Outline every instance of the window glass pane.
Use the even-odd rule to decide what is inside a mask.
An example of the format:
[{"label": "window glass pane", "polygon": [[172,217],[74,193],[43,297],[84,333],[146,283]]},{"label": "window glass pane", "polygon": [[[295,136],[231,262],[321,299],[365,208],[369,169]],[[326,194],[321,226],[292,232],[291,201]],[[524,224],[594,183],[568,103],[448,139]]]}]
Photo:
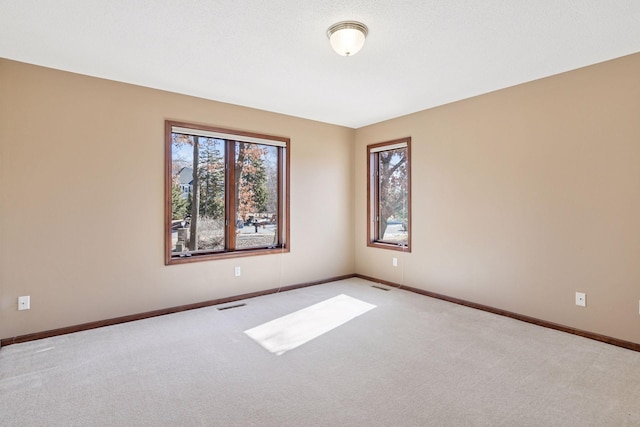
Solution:
[{"label": "window glass pane", "polygon": [[197,217],[197,227],[190,227],[191,232],[197,234],[197,247],[190,246],[190,250],[223,250],[225,246],[225,160],[225,140],[197,136],[198,142],[197,197],[192,197],[198,199],[198,211],[195,211],[196,205],[192,204],[191,218]]},{"label": "window glass pane", "polygon": [[400,148],[391,150],[382,151],[377,154],[379,175],[378,180],[378,204],[379,227],[378,234],[380,241],[408,245],[408,216],[407,169],[408,152],[407,148]]},{"label": "window glass pane", "polygon": [[172,177],[173,185],[171,202],[172,206],[172,252],[187,253],[201,251],[224,250],[225,244],[224,232],[225,198],[225,174],[224,163],[225,141],[219,139],[172,133]]},{"label": "window glass pane", "polygon": [[277,216],[278,208],[278,147],[237,141],[235,147],[235,180],[236,198],[236,249],[242,249],[260,247],[274,246],[278,244]]}]

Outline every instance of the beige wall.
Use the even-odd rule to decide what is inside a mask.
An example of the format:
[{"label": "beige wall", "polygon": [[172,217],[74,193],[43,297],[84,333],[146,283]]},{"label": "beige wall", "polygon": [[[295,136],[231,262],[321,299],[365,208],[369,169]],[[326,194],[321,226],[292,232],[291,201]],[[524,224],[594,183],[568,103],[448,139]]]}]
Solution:
[{"label": "beige wall", "polygon": [[[640,53],[604,63],[358,129],[356,133],[355,174],[356,272],[609,336],[640,344]],[[413,251],[407,254],[366,247],[366,144],[412,136]],[[587,308],[575,306],[575,291],[587,292]],[[392,268],[393,256],[400,257],[400,266]]]},{"label": "beige wall", "polygon": [[[354,273],[353,228],[348,219],[353,213],[352,150],[354,130],[346,128],[18,63],[0,58],[0,339],[98,320]],[[164,266],[163,245],[164,119],[183,120],[291,138],[291,253],[170,266]],[[17,311],[17,296],[31,295],[31,311]],[[242,276],[236,279],[232,274],[236,265],[242,266]]]},{"label": "beige wall", "polygon": [[[601,334],[640,343],[640,100],[640,54],[630,56],[381,123],[356,130],[2,60],[0,69],[0,339],[8,337],[357,272]],[[291,253],[166,267],[163,263],[163,122],[168,118],[291,137]],[[366,247],[366,144],[412,136],[413,172],[413,251],[407,254]],[[17,312],[17,296],[32,296],[32,310]],[[574,306],[574,292],[587,292],[587,308]],[[241,278],[232,277],[236,264],[244,268]],[[392,267],[391,257],[399,257],[399,268]]]}]

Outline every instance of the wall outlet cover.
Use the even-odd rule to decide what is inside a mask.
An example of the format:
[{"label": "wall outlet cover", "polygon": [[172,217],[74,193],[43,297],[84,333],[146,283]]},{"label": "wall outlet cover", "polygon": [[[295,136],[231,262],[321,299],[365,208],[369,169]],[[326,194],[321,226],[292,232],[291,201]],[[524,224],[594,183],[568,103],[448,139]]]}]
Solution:
[{"label": "wall outlet cover", "polygon": [[22,296],[18,297],[18,310],[29,310],[30,308],[30,296]]},{"label": "wall outlet cover", "polygon": [[575,297],[575,304],[578,306],[586,307],[586,293],[576,292]]}]

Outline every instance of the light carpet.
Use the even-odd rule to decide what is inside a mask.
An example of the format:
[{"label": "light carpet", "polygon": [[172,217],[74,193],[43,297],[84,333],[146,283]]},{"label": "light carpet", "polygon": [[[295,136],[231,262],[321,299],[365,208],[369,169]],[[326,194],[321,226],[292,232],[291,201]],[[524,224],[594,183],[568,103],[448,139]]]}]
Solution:
[{"label": "light carpet", "polygon": [[[211,307],[4,347],[0,351],[0,426],[492,426],[640,426],[640,353],[400,290],[381,291],[362,279],[351,279],[245,300],[245,306],[222,311]],[[278,356],[264,349],[243,331],[342,294],[378,307]]]}]

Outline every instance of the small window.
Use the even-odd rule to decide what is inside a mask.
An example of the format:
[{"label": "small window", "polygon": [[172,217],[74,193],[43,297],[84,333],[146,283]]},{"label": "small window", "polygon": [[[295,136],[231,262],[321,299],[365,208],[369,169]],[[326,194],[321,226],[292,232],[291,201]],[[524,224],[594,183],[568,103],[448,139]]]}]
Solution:
[{"label": "small window", "polygon": [[367,232],[368,246],[411,252],[411,222],[410,149],[411,137],[398,140],[380,143],[367,146],[368,166],[368,193],[368,215]]},{"label": "small window", "polygon": [[288,252],[289,209],[288,196],[289,139],[218,128],[166,121],[166,185],[165,263],[170,264],[231,257]]}]

